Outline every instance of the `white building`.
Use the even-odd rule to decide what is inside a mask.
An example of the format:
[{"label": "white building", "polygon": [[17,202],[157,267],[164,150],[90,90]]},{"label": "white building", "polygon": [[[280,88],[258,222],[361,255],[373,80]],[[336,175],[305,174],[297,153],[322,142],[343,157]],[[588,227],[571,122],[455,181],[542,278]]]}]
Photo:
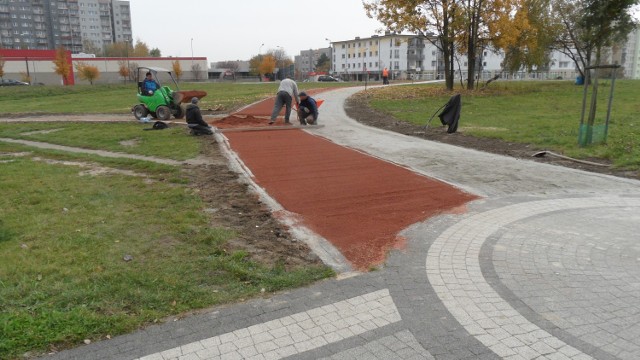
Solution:
[{"label": "white building", "polygon": [[332,42],[332,73],[346,80],[362,80],[366,77],[378,79],[383,69],[388,68],[391,78],[399,78],[411,72],[424,71],[430,67],[425,64],[425,38],[414,35],[402,35],[388,32],[381,36],[375,35],[365,38],[356,37],[352,40]]},{"label": "white building", "polygon": [[[429,79],[444,78],[444,65],[442,53],[424,36],[398,34],[387,32],[383,35],[375,35],[365,38],[356,37],[352,40],[332,42],[332,74],[346,80],[361,80],[367,79],[378,80],[384,67],[389,69],[391,79]],[[575,78],[579,73],[574,62],[569,56],[557,51],[552,52],[548,68],[530,72],[507,73],[503,71],[504,53],[485,48],[477,57],[476,71],[480,80],[485,80],[500,74],[501,78],[568,79]],[[640,28],[629,35],[628,41],[623,45],[614,49],[608,62],[622,65],[624,72],[624,78],[640,79]],[[455,79],[466,79],[468,62],[465,55],[458,54],[454,61]]]}]

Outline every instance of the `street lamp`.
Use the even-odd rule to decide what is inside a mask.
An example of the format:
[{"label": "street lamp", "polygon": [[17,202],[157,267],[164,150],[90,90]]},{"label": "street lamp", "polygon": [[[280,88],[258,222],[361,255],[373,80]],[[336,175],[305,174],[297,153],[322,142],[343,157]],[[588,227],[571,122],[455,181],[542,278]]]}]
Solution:
[{"label": "street lamp", "polygon": [[191,67],[192,75],[194,75],[194,79],[195,79],[194,70],[194,60],[193,43],[193,38],[191,38]]},{"label": "street lamp", "polygon": [[[284,60],[280,58],[282,58],[283,48],[280,46],[276,46],[277,49],[281,51],[277,53],[276,54],[276,66],[280,66],[277,64],[281,61],[278,60],[282,60],[282,65],[284,65]],[[278,72],[280,73],[281,80],[284,79],[284,69],[280,67]],[[277,72],[276,75],[275,80],[277,80],[278,76]]]},{"label": "street lamp", "polygon": [[260,72],[260,64],[262,61],[261,48],[266,44],[262,43],[259,48],[258,55],[257,54],[258,63],[257,70],[260,82],[264,81],[263,80],[262,75]]},{"label": "street lamp", "polygon": [[330,69],[332,70],[331,72],[332,76],[335,71],[334,64],[332,45],[332,41],[330,39],[326,38],[324,39],[329,42],[330,56],[329,54],[330,62]]},{"label": "street lamp", "polygon": [[369,48],[365,48],[364,50],[363,63],[363,75],[365,82],[365,91],[367,90],[368,78],[367,64],[366,59]]}]

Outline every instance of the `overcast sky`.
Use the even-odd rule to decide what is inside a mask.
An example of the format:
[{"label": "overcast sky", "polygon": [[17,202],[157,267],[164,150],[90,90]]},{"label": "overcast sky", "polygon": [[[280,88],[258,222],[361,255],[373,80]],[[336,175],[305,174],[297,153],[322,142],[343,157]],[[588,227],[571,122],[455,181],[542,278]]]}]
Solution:
[{"label": "overcast sky", "polygon": [[197,57],[208,57],[208,63],[227,60],[247,60],[258,53],[263,43],[262,52],[281,46],[291,58],[302,50],[328,47],[330,43],[326,40],[337,41],[370,36],[383,27],[380,23],[367,17],[360,0],[321,0],[317,1],[291,0],[216,0],[206,1],[184,0],[180,1],[160,0],[130,0],[133,38],[142,40],[151,48],[159,48],[163,56],[191,56],[193,43],[193,55]]}]

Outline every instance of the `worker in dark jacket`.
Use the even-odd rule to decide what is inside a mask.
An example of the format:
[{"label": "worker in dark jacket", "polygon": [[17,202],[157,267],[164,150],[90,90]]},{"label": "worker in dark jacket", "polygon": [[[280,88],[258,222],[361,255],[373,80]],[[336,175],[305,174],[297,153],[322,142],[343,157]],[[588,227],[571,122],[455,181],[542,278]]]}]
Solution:
[{"label": "worker in dark jacket", "polygon": [[187,105],[186,110],[186,119],[188,126],[191,130],[191,135],[212,135],[213,132],[210,126],[204,121],[202,117],[201,112],[198,106],[199,99],[196,97],[191,98],[191,104]]},{"label": "worker in dark jacket", "polygon": [[299,95],[300,101],[299,105],[298,114],[300,121],[300,125],[305,125],[309,124],[312,125],[316,125],[318,120],[318,107],[316,101],[304,92],[300,92]]}]

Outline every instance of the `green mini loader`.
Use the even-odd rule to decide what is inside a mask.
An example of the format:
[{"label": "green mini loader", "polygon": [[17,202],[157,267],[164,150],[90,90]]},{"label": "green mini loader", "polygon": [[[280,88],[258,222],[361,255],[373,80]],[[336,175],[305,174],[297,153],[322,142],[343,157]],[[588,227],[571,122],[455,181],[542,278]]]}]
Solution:
[{"label": "green mini loader", "polygon": [[[203,91],[180,91],[177,83],[171,71],[166,69],[149,67],[137,67],[137,97],[140,103],[133,106],[132,112],[137,120],[145,118],[149,115],[159,120],[168,120],[173,116],[177,119],[181,119],[186,115],[181,103],[190,101],[192,97],[203,98],[207,93]],[[158,88],[154,92],[146,91],[143,87],[145,78],[147,73],[151,74],[154,81],[158,84]],[[172,90],[169,86],[162,86],[159,77],[159,73],[164,78],[170,78],[174,85],[176,90]]]}]

